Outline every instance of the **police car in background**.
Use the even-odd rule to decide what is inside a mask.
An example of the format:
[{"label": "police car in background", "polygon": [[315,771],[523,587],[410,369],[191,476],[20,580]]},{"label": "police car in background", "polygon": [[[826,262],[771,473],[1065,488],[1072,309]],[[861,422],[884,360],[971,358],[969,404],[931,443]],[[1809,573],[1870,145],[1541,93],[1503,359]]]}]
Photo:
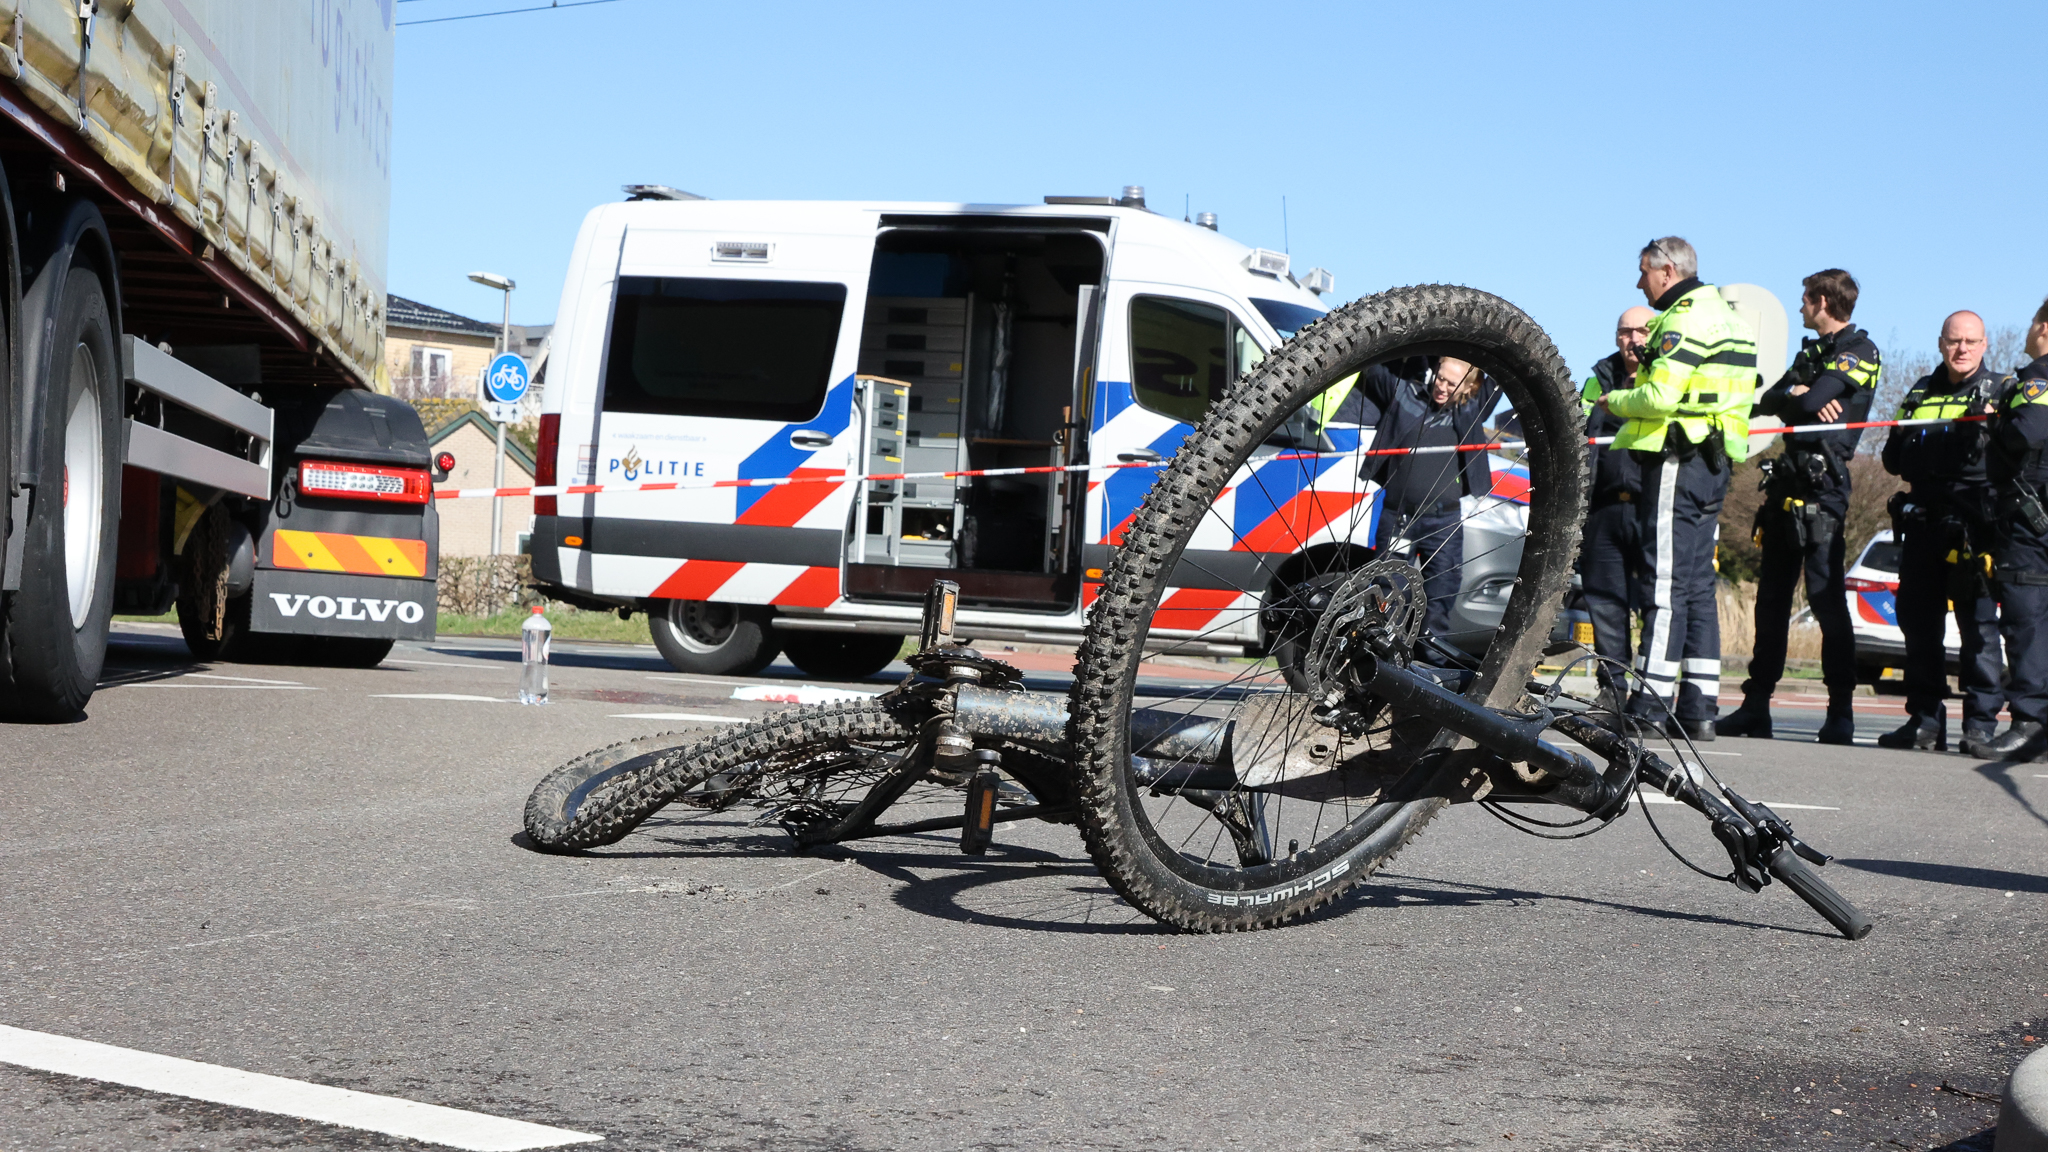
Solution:
[{"label": "police car in background", "polygon": [[[1845,576],[1854,635],[1858,682],[1874,685],[1881,691],[1904,691],[1897,676],[1904,663],[1904,638],[1897,621],[1896,606],[1900,548],[1890,529],[1877,531]],[[1951,674],[1958,669],[1960,635],[1952,612],[1945,617],[1946,666]],[[1795,620],[1810,620],[1804,611]]]}]

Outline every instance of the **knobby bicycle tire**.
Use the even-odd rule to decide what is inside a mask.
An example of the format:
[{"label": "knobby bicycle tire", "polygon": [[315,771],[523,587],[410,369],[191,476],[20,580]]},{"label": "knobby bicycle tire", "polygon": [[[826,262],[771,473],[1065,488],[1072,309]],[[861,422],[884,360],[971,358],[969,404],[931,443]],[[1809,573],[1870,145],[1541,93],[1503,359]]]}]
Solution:
[{"label": "knobby bicycle tire", "polygon": [[[1495,635],[1464,688],[1468,698],[1495,708],[1518,700],[1539,657],[1570,576],[1582,524],[1586,465],[1579,399],[1560,356],[1539,326],[1512,304],[1472,288],[1432,285],[1391,290],[1339,308],[1302,331],[1219,398],[1150,489],[1124,538],[1093,607],[1071,691],[1069,735],[1083,840],[1099,869],[1125,899],[1163,922],[1194,932],[1273,927],[1330,903],[1384,865],[1450,801],[1460,768],[1454,756],[1389,754],[1366,801],[1290,800],[1287,783],[1180,803],[1191,791],[1165,796],[1137,778],[1129,731],[1138,671],[1154,619],[1191,539],[1227,488],[1249,483],[1248,459],[1313,398],[1349,374],[1405,356],[1451,355],[1476,365],[1499,384],[1518,419],[1531,495],[1517,576]],[[1307,714],[1303,696],[1287,697],[1277,675],[1244,674],[1239,704],[1225,703],[1221,689],[1190,697],[1192,707],[1299,717]],[[1274,814],[1300,822],[1310,843],[1288,840],[1284,856],[1270,829],[1282,826]],[[1274,575],[1270,587],[1243,587],[1243,595],[1270,604],[1281,581]],[[1219,829],[1208,846],[1200,841],[1203,810]],[[1454,743],[1448,733],[1432,732],[1425,746],[1437,750]],[[1316,734],[1303,722],[1281,738],[1307,740]],[[1226,830],[1237,843],[1235,860],[1222,855]],[[1355,539],[1347,536],[1336,555],[1359,554]],[[1165,830],[1176,818],[1195,831]],[[1335,827],[1323,836],[1326,810]]]},{"label": "knobby bicycle tire", "polygon": [[787,711],[684,743],[686,737],[663,735],[622,742],[571,760],[544,777],[529,796],[523,817],[527,836],[542,851],[569,853],[617,843],[654,814],[725,773],[729,781],[698,800],[707,807],[720,808],[760,794],[804,764],[864,742],[907,744],[916,739],[917,721],[896,701],[878,698]]}]

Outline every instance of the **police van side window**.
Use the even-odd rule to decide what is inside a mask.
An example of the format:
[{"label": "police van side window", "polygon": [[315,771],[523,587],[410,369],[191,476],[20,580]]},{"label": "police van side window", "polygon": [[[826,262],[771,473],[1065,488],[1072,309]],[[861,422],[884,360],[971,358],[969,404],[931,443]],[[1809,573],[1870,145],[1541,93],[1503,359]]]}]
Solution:
[{"label": "police van side window", "polygon": [[817,415],[826,395],[847,292],[842,284],[626,276],[619,279],[604,386],[605,411],[799,422]]},{"label": "police van side window", "polygon": [[1134,297],[1131,307],[1133,390],[1136,401],[1146,408],[1184,423],[1198,423],[1232,378],[1230,318],[1222,308],[1185,300],[1152,296]]}]

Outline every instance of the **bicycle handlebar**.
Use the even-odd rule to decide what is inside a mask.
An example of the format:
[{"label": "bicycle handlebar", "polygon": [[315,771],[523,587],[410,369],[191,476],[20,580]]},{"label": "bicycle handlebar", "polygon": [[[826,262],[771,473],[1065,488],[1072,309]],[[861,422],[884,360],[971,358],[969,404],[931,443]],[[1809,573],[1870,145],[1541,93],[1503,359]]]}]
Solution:
[{"label": "bicycle handlebar", "polygon": [[1849,940],[1861,940],[1871,932],[1873,923],[1836,891],[1804,862],[1789,844],[1781,843],[1770,856],[1769,869],[1772,875],[1791,889]]}]

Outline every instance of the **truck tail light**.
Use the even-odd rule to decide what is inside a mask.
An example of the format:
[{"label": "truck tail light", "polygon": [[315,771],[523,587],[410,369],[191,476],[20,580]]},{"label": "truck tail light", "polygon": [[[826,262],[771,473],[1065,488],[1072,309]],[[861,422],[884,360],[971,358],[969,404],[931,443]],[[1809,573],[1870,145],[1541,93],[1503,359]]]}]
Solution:
[{"label": "truck tail light", "polygon": [[306,495],[425,505],[431,497],[431,481],[427,470],[323,461],[302,461],[298,470],[298,489]]},{"label": "truck tail light", "polygon": [[1852,577],[1845,578],[1845,588],[1851,591],[1864,592],[1874,592],[1883,591],[1896,592],[1899,586],[1896,581],[1889,582]]},{"label": "truck tail light", "polygon": [[[535,486],[550,486],[557,483],[557,459],[559,444],[560,414],[542,414],[539,423],[535,482]],[[553,516],[558,514],[557,496],[540,496],[535,498],[535,515]]]}]

